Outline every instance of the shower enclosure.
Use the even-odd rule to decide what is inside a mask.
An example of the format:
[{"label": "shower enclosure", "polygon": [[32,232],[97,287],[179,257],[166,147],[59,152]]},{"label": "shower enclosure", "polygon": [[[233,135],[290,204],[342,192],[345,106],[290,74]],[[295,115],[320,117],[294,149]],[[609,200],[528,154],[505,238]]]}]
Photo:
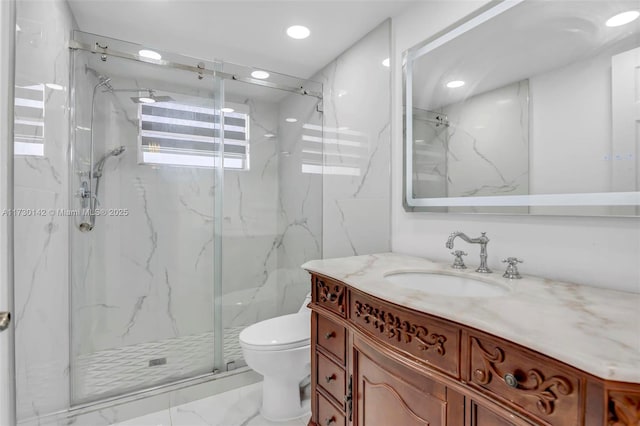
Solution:
[{"label": "shower enclosure", "polygon": [[[212,380],[224,372],[246,370],[238,340],[239,331],[254,322],[296,311],[309,289],[308,278],[299,266],[307,260],[321,257],[322,195],[322,85],[273,73],[266,79],[251,78],[253,68],[216,61],[203,61],[158,50],[155,57],[142,51],[143,46],[77,31],[70,42],[69,143],[66,164],[68,171],[60,181],[68,181],[68,207],[55,211],[56,220],[68,221],[68,282],[56,276],[54,285],[68,285],[69,394],[67,410],[112,400],[179,383]],[[25,348],[34,346],[33,335],[17,328],[18,418],[41,417],[47,410],[35,410],[46,403],[53,408],[52,395],[37,384],[44,384],[49,360]],[[34,162],[48,162],[47,138],[30,139],[22,157],[17,157],[17,205],[30,197],[19,183]],[[31,293],[20,294],[20,277],[16,277],[17,301],[31,297]],[[36,222],[17,223],[17,233]],[[29,83],[21,85],[30,90],[40,87]],[[42,370],[42,381],[31,374]]]}]

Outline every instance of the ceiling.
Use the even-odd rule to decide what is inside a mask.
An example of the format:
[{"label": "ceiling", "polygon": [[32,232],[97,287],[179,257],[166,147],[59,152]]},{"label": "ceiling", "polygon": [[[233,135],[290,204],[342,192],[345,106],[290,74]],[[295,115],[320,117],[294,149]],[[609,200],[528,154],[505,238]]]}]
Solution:
[{"label": "ceiling", "polygon": [[[310,77],[387,18],[397,15],[413,3],[407,0],[368,0],[348,1],[326,0],[252,1],[236,0],[68,0],[80,30],[145,45],[149,47],[204,59],[218,59],[243,65],[252,66],[304,78]],[[312,35],[304,40],[293,40],[284,33],[288,27],[295,24],[309,26]]]}]

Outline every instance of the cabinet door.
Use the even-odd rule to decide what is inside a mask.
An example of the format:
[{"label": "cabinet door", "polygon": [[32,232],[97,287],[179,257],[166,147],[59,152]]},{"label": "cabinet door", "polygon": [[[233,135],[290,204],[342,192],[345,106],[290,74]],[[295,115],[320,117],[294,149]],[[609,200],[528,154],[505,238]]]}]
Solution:
[{"label": "cabinet door", "polygon": [[496,408],[492,409],[479,405],[474,401],[469,401],[468,410],[471,426],[530,426],[534,425],[512,414],[508,413]]},{"label": "cabinet door", "polygon": [[445,425],[447,419],[446,388],[442,385],[364,347],[354,347],[353,358],[353,424],[360,426],[384,426],[397,425],[408,426]]}]

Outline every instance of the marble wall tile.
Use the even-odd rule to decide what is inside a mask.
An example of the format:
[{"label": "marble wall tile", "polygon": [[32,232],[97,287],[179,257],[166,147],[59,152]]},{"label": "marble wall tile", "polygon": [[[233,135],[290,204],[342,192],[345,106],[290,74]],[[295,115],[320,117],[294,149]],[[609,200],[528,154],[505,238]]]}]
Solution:
[{"label": "marble wall tile", "polygon": [[[324,84],[324,161],[323,190],[323,257],[327,258],[390,251],[390,69],[381,63],[390,56],[390,24],[386,21],[363,38],[320,72],[316,78]],[[351,226],[365,219],[367,226]]]},{"label": "marble wall tile", "polygon": [[[463,102],[443,107],[442,111],[448,118],[449,126],[448,157],[449,196],[476,196],[500,194],[528,194],[528,141],[529,137],[528,114],[529,82],[525,80],[475,96]],[[484,186],[478,187],[478,181]]]},{"label": "marble wall tile", "polygon": [[[43,94],[44,108],[44,155],[15,155],[15,207],[19,209],[41,209],[43,216],[18,217],[15,221],[15,275],[17,414],[19,420],[66,408],[69,404],[68,393],[69,368],[68,349],[68,267],[68,219],[55,213],[57,209],[66,208],[68,201],[68,171],[66,162],[69,136],[67,103],[69,66],[68,38],[75,23],[66,3],[61,0],[45,1],[17,1],[17,20],[20,30],[17,34],[16,65],[16,86],[39,86]],[[63,90],[54,90],[45,84],[61,85]]]},{"label": "marble wall tile", "polygon": [[[451,197],[504,195],[525,195],[529,193],[529,83],[527,79],[519,82],[483,93],[459,103],[443,107],[442,111],[448,118],[447,171],[447,195]],[[452,208],[448,211],[459,211],[490,212],[491,208],[473,207]],[[528,207],[508,207],[510,213],[528,213]]]}]

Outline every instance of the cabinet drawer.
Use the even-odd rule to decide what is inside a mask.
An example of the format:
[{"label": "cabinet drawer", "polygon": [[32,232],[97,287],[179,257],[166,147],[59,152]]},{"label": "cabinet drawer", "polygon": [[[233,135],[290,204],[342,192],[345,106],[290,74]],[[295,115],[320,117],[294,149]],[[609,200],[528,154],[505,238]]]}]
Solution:
[{"label": "cabinet drawer", "polygon": [[460,378],[460,329],[449,325],[428,315],[414,312],[352,290],[351,295],[350,319],[359,328],[367,332],[377,340],[388,344],[404,352],[412,357],[430,365],[456,378]]},{"label": "cabinet drawer", "polygon": [[343,317],[346,317],[346,294],[347,294],[345,286],[341,283],[332,279],[316,275],[313,275],[313,290],[312,294],[313,302]]},{"label": "cabinet drawer", "polygon": [[470,359],[468,375],[470,385],[484,391],[496,399],[505,401],[526,414],[540,420],[545,424],[562,425],[577,425],[579,421],[581,382],[580,378],[557,362],[520,347],[488,338],[469,335]]},{"label": "cabinet drawer", "polygon": [[316,381],[317,385],[324,389],[335,399],[337,404],[342,404],[346,391],[345,385],[346,381],[345,379],[346,373],[342,368],[321,354],[316,354],[317,366],[317,372]]},{"label": "cabinet drawer", "polygon": [[318,393],[316,393],[316,398],[317,410],[316,408],[318,426],[346,426],[346,420],[345,416],[342,411],[339,410],[335,407],[326,399]]},{"label": "cabinet drawer", "polygon": [[346,337],[345,328],[330,320],[318,314],[317,319],[316,344],[335,356],[344,364],[345,356],[345,339]]}]

